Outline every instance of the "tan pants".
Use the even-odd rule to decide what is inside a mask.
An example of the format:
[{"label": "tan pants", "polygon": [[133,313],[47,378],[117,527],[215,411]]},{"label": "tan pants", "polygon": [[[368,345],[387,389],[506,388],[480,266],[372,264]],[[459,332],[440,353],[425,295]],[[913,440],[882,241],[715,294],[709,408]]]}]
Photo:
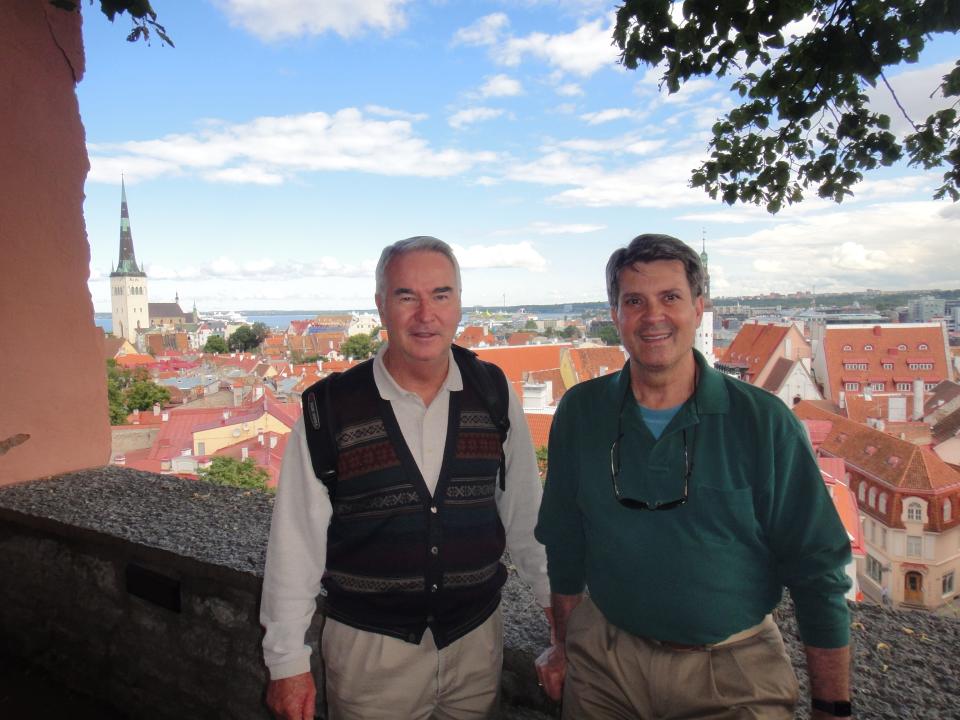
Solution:
[{"label": "tan pants", "polygon": [[437,649],[431,632],[427,630],[420,644],[414,645],[395,638],[356,629],[328,618],[324,627],[321,644],[326,676],[328,720],[480,720],[490,717],[497,704],[502,664],[503,632],[502,614],[499,608],[482,625],[442,650]]},{"label": "tan pants", "polygon": [[568,664],[563,699],[563,720],[630,720],[701,719],[706,720],[793,719],[798,690],[797,681],[776,625],[769,620],[754,637],[705,650],[678,650],[633,635],[610,624],[588,597],[572,613],[568,625],[566,645]]}]

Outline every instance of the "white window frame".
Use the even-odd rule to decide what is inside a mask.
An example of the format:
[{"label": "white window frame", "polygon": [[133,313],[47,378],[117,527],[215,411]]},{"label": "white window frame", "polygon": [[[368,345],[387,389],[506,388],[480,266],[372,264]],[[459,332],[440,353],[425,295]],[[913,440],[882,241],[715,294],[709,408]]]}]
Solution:
[{"label": "white window frame", "polygon": [[905,556],[913,558],[921,558],[923,553],[923,536],[918,536],[906,535],[906,541]]},{"label": "white window frame", "polygon": [[941,580],[942,596],[952,595],[955,590],[955,575],[953,571],[950,571],[942,576]]},{"label": "white window frame", "polygon": [[878,584],[882,582],[882,577],[883,567],[882,563],[872,556],[868,554],[866,557],[865,568],[867,576],[872,580]]},{"label": "white window frame", "polygon": [[907,508],[907,520],[919,522],[922,521],[922,505],[916,501],[908,503]]}]

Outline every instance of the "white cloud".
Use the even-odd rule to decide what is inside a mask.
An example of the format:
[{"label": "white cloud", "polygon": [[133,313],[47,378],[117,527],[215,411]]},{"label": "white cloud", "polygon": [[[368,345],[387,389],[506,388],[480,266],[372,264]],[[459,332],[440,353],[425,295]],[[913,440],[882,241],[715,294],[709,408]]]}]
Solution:
[{"label": "white cloud", "polygon": [[479,91],[481,97],[507,97],[520,95],[523,91],[522,85],[519,81],[504,74],[499,74],[487,78],[485,83],[481,87]]},{"label": "white cloud", "polygon": [[429,116],[425,113],[411,113],[406,111],[389,108],[371,104],[364,107],[364,111],[368,114],[386,118],[407,120],[414,122],[424,120]]},{"label": "white cloud", "polygon": [[282,38],[318,35],[331,32],[347,37],[353,37],[371,29],[387,34],[398,31],[406,25],[404,7],[410,0],[217,0],[218,5],[229,19],[232,25],[239,26],[261,39],[267,41],[274,41]]},{"label": "white cloud", "polygon": [[311,172],[354,171],[393,176],[444,177],[462,173],[479,164],[495,160],[494,153],[431,148],[427,140],[415,135],[409,120],[380,120],[369,118],[356,108],[346,108],[331,115],[321,112],[275,117],[261,117],[242,124],[211,124],[192,134],[169,135],[159,139],[108,144],[91,144],[88,148],[91,164],[89,179],[96,182],[114,182],[121,169],[130,181],[166,176],[195,173],[211,181],[274,184],[297,174]]},{"label": "white cloud", "polygon": [[492,45],[498,42],[504,31],[509,25],[509,18],[503,13],[493,13],[479,19],[469,26],[457,30],[453,38],[453,44],[458,45],[481,46]]},{"label": "white cloud", "polygon": [[531,224],[531,230],[540,235],[584,234],[599,231],[605,229],[606,225],[580,224],[560,224],[538,221]]},{"label": "white cloud", "polygon": [[541,33],[532,33],[524,37],[511,37],[494,47],[494,59],[508,66],[516,66],[528,55],[549,63],[559,70],[582,76],[590,76],[604,67],[615,67],[617,54],[611,43],[612,27],[604,20],[597,20],[582,25],[571,33],[552,35]]},{"label": "white cloud", "polygon": [[513,245],[503,244],[485,246],[481,245],[462,246],[452,245],[459,263],[464,270],[488,268],[519,268],[537,272],[545,272],[547,265],[547,260],[537,252],[530,242],[522,242]]},{"label": "white cloud", "polygon": [[579,117],[590,125],[596,125],[605,123],[620,119],[632,117],[633,111],[627,108],[611,108],[600,111],[581,114]]},{"label": "white cloud", "polygon": [[[901,104],[915,123],[920,124],[933,112],[951,105],[954,101],[946,102],[938,88],[941,84],[943,76],[949,73],[953,67],[952,61],[918,69],[909,69],[887,78]],[[878,83],[877,87],[868,90],[871,109],[888,115],[891,120],[891,131],[899,136],[913,130],[884,83]]]},{"label": "white cloud", "polygon": [[501,109],[497,109],[488,107],[475,107],[458,111],[451,116],[448,121],[451,127],[458,129],[477,122],[489,120],[500,116],[505,112]]},{"label": "white cloud", "polygon": [[555,92],[560,95],[568,97],[581,96],[585,93],[582,88],[578,83],[565,83],[556,87]]},{"label": "white cloud", "polygon": [[879,250],[868,251],[864,244],[853,242],[845,242],[833,250],[831,258],[832,263],[837,269],[850,270],[879,270],[888,267],[890,259],[886,252]]}]

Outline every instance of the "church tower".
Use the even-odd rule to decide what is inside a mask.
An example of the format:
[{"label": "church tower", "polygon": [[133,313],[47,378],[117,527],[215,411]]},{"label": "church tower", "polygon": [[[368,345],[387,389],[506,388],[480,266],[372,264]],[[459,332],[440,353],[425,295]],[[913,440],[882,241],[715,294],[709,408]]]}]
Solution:
[{"label": "church tower", "polygon": [[138,267],[135,256],[124,184],[122,179],[120,246],[118,262],[110,277],[113,336],[125,338],[136,346],[138,328],[146,330],[149,326],[147,286],[147,275]]},{"label": "church tower", "polygon": [[694,346],[705,358],[709,366],[713,367],[716,362],[713,350],[714,316],[712,302],[710,296],[710,279],[708,265],[708,256],[705,249],[705,231],[702,235],[702,250],[700,258],[704,273],[704,310],[700,325],[695,334]]}]

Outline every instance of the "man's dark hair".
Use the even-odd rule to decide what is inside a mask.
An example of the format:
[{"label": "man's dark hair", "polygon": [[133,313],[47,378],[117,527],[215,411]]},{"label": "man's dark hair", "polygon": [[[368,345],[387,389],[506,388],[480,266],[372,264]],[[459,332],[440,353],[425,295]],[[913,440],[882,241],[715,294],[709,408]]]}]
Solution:
[{"label": "man's dark hair", "polygon": [[641,234],[636,237],[624,248],[617,249],[611,256],[606,266],[606,283],[609,303],[612,308],[618,308],[620,283],[619,276],[622,270],[638,262],[650,262],[662,260],[677,260],[683,263],[693,300],[702,295],[704,291],[704,271],[699,257],[695,251],[682,241],[674,237],[661,234]]}]

